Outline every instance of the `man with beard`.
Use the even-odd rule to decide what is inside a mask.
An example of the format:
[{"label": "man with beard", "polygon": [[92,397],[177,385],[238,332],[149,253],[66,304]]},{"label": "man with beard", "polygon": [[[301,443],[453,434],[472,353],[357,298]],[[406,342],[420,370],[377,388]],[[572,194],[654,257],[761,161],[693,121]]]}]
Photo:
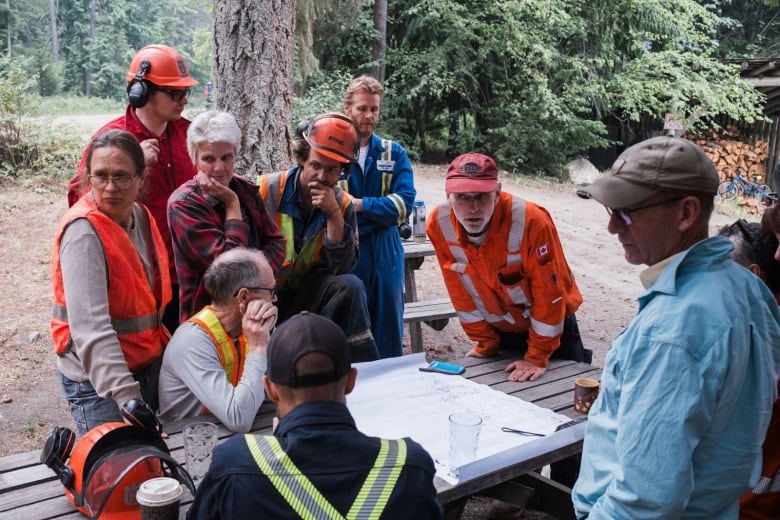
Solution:
[{"label": "man with beard", "polygon": [[405,221],[417,195],[413,184],[413,173],[407,153],[400,144],[373,134],[379,119],[383,88],[377,80],[368,76],[360,76],[352,81],[346,89],[343,100],[343,111],[358,125],[360,132],[360,147],[357,161],[351,164],[347,181],[341,185],[352,197],[359,229],[359,260],[353,271],[363,282],[366,288],[372,331],[380,356],[384,358],[402,355],[403,320],[404,300],[404,253],[397,226]]}]

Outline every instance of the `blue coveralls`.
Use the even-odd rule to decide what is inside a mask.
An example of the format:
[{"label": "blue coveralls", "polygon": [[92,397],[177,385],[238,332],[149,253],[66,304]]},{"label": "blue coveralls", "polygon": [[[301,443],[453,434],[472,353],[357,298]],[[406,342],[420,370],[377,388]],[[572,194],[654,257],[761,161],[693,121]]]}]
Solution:
[{"label": "blue coveralls", "polygon": [[405,221],[413,205],[416,195],[411,164],[404,148],[393,140],[389,158],[382,144],[382,138],[372,134],[369,145],[364,172],[358,163],[353,164],[348,181],[348,191],[353,197],[362,199],[362,211],[357,214],[359,233],[359,260],[353,271],[364,283],[367,293],[372,332],[381,358],[393,357],[402,355],[403,340],[404,276],[404,253],[397,227],[399,223]]}]

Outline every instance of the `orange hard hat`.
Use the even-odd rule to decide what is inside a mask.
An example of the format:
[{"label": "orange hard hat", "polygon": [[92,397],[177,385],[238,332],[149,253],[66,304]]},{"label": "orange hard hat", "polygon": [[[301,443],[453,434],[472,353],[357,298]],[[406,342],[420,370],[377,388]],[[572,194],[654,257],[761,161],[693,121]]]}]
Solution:
[{"label": "orange hard hat", "polygon": [[347,117],[338,113],[327,113],[317,117],[307,125],[302,135],[306,142],[319,153],[327,157],[342,163],[349,163],[357,160],[359,149],[359,130],[355,123]]},{"label": "orange hard hat", "polygon": [[136,492],[143,482],[156,477],[169,476],[176,479],[194,493],[194,486],[189,475],[171,456],[167,446],[158,433],[150,429],[120,422],[112,422],[102,424],[90,430],[76,444],[66,466],[63,459],[69,455],[64,451],[55,453],[57,461],[48,460],[46,464],[55,469],[64,485],[66,497],[75,508],[93,520],[141,520],[140,507],[136,500]]},{"label": "orange hard hat", "polygon": [[179,52],[172,48],[164,45],[149,45],[139,50],[132,59],[126,77],[128,83],[144,80],[159,86],[181,88],[191,87],[199,83],[190,75],[186,62]]}]

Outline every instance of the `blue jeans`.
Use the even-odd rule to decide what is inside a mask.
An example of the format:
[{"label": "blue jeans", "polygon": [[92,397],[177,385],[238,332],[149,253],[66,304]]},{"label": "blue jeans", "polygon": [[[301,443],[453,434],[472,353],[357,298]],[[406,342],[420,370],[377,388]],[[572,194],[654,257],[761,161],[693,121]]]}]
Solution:
[{"label": "blue jeans", "polygon": [[[89,381],[77,382],[70,379],[58,371],[64,395],[67,400],[79,434],[82,435],[96,426],[108,422],[124,422],[118,406],[114,400],[101,398]],[[162,362],[162,356],[150,365],[133,373],[134,379],[139,382],[141,394],[144,401],[157,411],[158,407],[158,389],[159,373]]]},{"label": "blue jeans", "polygon": [[123,418],[116,403],[112,400],[99,397],[95,390],[89,381],[77,382],[68,378],[60,372],[58,372],[64,395],[69,405],[79,435],[81,436],[98,425],[109,422],[122,422]]}]

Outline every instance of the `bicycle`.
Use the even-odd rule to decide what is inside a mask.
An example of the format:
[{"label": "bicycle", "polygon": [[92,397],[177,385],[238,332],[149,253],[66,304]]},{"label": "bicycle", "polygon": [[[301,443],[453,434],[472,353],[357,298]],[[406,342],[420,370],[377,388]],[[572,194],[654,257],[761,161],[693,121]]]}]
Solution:
[{"label": "bicycle", "polygon": [[767,184],[759,184],[755,181],[761,180],[761,176],[754,174],[751,181],[746,181],[741,174],[741,168],[737,167],[735,173],[734,179],[729,180],[725,180],[719,183],[717,192],[719,197],[725,200],[733,199],[737,196],[746,196],[755,198],[760,202],[764,202],[764,199],[773,191]]}]

